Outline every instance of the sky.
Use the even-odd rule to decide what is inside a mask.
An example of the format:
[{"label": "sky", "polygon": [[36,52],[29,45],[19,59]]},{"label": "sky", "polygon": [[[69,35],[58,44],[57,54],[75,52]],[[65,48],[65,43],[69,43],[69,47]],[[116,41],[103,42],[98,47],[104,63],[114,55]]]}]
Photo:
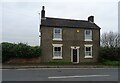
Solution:
[{"label": "sky", "polygon": [[40,45],[39,28],[40,22],[40,18],[38,13],[40,12],[41,15],[41,11],[43,4],[45,7],[45,16],[48,17],[64,18],[68,19],[87,20],[87,18],[91,15],[93,15],[95,19],[94,21],[97,25],[101,27],[101,34],[109,31],[118,32],[118,1],[120,0],[2,0],[0,4],[0,11],[3,11],[1,12],[0,13],[0,26],[3,28],[0,28],[0,42],[5,42],[18,43],[20,42],[35,46],[36,45]]},{"label": "sky", "polygon": [[120,33],[120,0],[118,3],[118,33]]}]

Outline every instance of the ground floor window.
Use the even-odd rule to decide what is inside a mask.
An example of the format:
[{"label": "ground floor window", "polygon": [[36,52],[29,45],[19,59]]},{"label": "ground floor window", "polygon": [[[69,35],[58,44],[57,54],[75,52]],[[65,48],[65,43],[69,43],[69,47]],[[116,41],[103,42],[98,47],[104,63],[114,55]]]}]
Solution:
[{"label": "ground floor window", "polygon": [[62,44],[53,44],[53,59],[62,59]]},{"label": "ground floor window", "polygon": [[92,45],[85,45],[85,58],[92,58]]}]

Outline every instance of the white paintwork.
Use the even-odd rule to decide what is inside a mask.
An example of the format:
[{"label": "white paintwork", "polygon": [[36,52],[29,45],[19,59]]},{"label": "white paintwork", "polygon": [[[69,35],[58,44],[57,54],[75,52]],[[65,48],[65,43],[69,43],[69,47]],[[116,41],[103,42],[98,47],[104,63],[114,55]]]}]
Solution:
[{"label": "white paintwork", "polygon": [[90,39],[86,39],[83,41],[93,41]]},{"label": "white paintwork", "polygon": [[67,78],[74,78],[87,77],[100,77],[107,76],[111,76],[109,75],[77,75],[75,76],[59,76],[51,77],[47,77],[50,79],[54,79]]},{"label": "white paintwork", "polygon": [[54,57],[53,55],[53,59],[64,59],[61,57]]},{"label": "white paintwork", "polygon": [[[52,44],[53,46],[53,59],[63,59],[62,56],[62,48],[63,44]],[[54,56],[54,47],[61,47],[61,56],[59,57]]]},{"label": "white paintwork", "polygon": [[53,38],[54,41],[62,41],[62,39],[60,38]]},{"label": "white paintwork", "polygon": [[92,47],[94,45],[90,44],[86,44],[83,46],[88,47]]},{"label": "white paintwork", "polygon": [[81,47],[77,46],[71,46],[71,62],[73,62],[73,49],[77,49],[77,62],[75,63],[79,63],[79,48]]},{"label": "white paintwork", "polygon": [[62,44],[51,44],[55,47],[62,47],[64,45]]},{"label": "white paintwork", "polygon": [[90,31],[90,36],[92,37],[92,30],[86,30],[84,31],[85,41],[92,41],[92,38],[90,39],[86,39],[86,35],[87,37],[86,32],[86,31]]},{"label": "white paintwork", "polygon": [[[87,56],[85,55],[85,57],[84,58],[93,58],[93,56],[92,56],[92,50],[93,50],[92,47],[93,45],[92,44],[85,44],[84,46],[85,46],[85,48],[87,47],[91,47],[91,56]],[[86,51],[86,49],[84,49],[84,53]],[[86,54],[86,53],[85,54]]]}]

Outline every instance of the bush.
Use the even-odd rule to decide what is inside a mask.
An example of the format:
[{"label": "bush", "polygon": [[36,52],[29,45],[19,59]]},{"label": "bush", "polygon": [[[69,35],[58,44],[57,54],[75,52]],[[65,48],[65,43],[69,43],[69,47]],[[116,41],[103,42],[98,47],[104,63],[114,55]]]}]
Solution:
[{"label": "bush", "polygon": [[11,57],[13,57],[13,48],[14,44],[4,42],[3,44],[2,42],[2,62],[6,61]]},{"label": "bush", "polygon": [[0,64],[2,61],[2,45],[0,43]]},{"label": "bush", "polygon": [[120,53],[120,47],[101,47],[99,53],[99,60],[100,62],[108,60],[115,61],[120,61],[120,55],[119,57]]},{"label": "bush", "polygon": [[27,58],[36,57],[40,56],[41,52],[41,50],[39,46],[35,46],[35,47],[27,45],[27,44],[20,43],[16,44],[4,42],[2,44],[2,62],[4,62],[10,59],[11,58]]}]

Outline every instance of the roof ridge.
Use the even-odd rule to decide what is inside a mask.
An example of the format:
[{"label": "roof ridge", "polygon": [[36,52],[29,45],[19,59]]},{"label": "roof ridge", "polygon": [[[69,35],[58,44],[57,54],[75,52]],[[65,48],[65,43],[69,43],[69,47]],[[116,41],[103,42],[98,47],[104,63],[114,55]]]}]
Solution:
[{"label": "roof ridge", "polygon": [[46,17],[44,18],[52,19],[56,19],[63,20],[76,21],[83,21],[88,22],[88,20],[83,20],[73,19],[61,18],[50,17]]},{"label": "roof ridge", "polygon": [[59,18],[49,17],[45,17],[46,19],[41,21],[41,25],[50,26],[56,26],[65,27],[63,26],[70,27],[75,27],[80,28],[78,27],[91,28],[101,28],[99,26],[94,23],[92,23],[87,20],[79,20],[69,19]]}]

